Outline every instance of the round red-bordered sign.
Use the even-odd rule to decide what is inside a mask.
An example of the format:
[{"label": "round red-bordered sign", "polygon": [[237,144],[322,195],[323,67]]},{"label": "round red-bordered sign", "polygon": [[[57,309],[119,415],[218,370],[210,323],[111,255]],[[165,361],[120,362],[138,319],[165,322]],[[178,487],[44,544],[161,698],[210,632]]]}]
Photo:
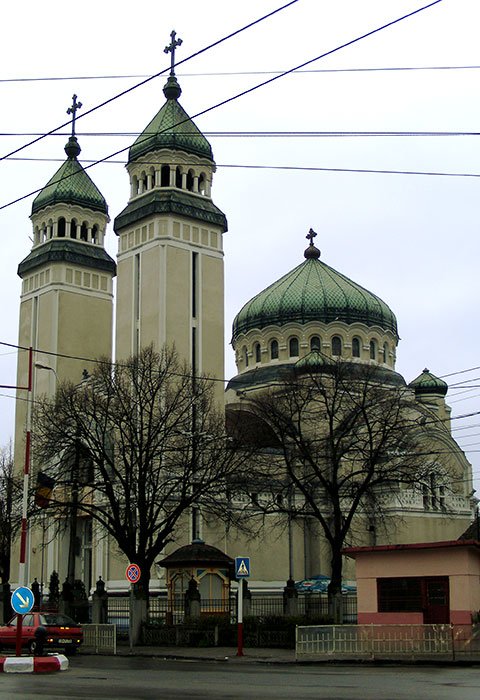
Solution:
[{"label": "round red-bordered sign", "polygon": [[141,576],[141,570],[138,564],[132,563],[127,566],[126,571],[126,578],[129,582],[133,584],[138,582]]}]

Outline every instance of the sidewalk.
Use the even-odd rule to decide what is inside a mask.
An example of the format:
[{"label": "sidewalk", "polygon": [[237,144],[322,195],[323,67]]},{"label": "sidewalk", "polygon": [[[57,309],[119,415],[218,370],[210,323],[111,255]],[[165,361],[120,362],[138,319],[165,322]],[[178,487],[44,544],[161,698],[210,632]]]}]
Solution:
[{"label": "sidewalk", "polygon": [[170,659],[198,660],[207,661],[237,663],[267,663],[282,664],[295,663],[295,649],[250,648],[243,649],[243,657],[237,656],[237,647],[174,647],[160,646],[156,647],[140,646],[134,647],[131,653],[129,645],[119,645],[117,649],[117,656],[133,656],[154,657]]}]

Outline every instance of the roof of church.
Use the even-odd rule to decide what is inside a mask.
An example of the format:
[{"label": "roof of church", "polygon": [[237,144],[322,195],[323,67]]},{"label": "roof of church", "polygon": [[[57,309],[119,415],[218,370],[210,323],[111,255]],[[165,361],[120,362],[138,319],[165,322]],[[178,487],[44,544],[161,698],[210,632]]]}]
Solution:
[{"label": "roof of church", "polygon": [[422,373],[409,384],[410,387],[414,389],[416,395],[435,394],[445,396],[448,390],[448,384],[444,381],[433,374],[426,367]]},{"label": "roof of church", "polygon": [[149,191],[141,197],[130,202],[114,220],[114,229],[117,234],[120,229],[153,214],[173,213],[179,215],[193,218],[206,223],[220,226],[224,233],[227,229],[227,220],[222,211],[209,199],[193,195],[189,192],[173,188],[171,189],[157,189]]},{"label": "roof of church", "polygon": [[32,215],[47,206],[60,203],[65,204],[75,204],[107,214],[109,210],[105,199],[77,159],[81,150],[75,136],[71,136],[65,147],[65,151],[68,157],[62,165],[34,200],[32,206]]},{"label": "roof of church", "polygon": [[27,257],[18,265],[18,274],[21,278],[26,273],[33,269],[50,262],[69,262],[80,266],[116,274],[116,264],[103,247],[67,238],[52,238],[44,244],[34,247]]},{"label": "roof of church", "polygon": [[398,338],[396,317],[387,304],[374,294],[319,260],[320,252],[311,242],[305,253],[306,260],[247,302],[233,320],[233,340],[252,329],[260,329],[270,325],[282,326],[289,323],[305,324],[311,321],[328,323],[339,321],[347,324],[360,323],[370,326],[379,326],[385,330],[390,331]]},{"label": "roof of church", "polygon": [[129,162],[135,160],[146,153],[163,148],[180,150],[213,160],[213,152],[209,143],[177,100],[181,94],[181,89],[174,75],[170,75],[163,91],[167,101],[130,148],[129,153]]}]

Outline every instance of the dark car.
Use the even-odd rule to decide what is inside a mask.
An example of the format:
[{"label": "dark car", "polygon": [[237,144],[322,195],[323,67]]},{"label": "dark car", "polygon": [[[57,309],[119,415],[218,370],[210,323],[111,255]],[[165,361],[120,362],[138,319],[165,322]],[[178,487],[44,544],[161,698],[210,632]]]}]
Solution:
[{"label": "dark car", "polygon": [[[23,616],[21,642],[22,647],[26,647],[32,655],[38,648],[39,641],[38,629],[44,627],[45,633],[42,629],[43,645],[45,650],[62,650],[68,655],[74,654],[83,641],[83,632],[81,626],[68,616],[59,613],[31,612]],[[15,648],[16,644],[17,624],[17,615],[5,625],[0,627],[0,648]]]}]

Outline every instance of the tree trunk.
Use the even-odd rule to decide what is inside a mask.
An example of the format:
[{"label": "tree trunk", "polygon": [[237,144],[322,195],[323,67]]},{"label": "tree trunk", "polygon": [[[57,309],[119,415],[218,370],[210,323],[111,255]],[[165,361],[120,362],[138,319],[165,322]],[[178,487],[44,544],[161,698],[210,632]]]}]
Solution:
[{"label": "tree trunk", "polygon": [[331,579],[328,588],[328,603],[329,615],[334,624],[343,624],[342,577],[342,560],[341,547],[333,544],[331,554]]},{"label": "tree trunk", "polygon": [[139,581],[135,584],[131,584],[130,599],[130,640],[132,647],[142,643],[142,626],[147,621],[148,613],[149,586],[150,580],[150,569],[148,565],[143,562],[141,563],[137,562],[140,568],[141,575]]}]

